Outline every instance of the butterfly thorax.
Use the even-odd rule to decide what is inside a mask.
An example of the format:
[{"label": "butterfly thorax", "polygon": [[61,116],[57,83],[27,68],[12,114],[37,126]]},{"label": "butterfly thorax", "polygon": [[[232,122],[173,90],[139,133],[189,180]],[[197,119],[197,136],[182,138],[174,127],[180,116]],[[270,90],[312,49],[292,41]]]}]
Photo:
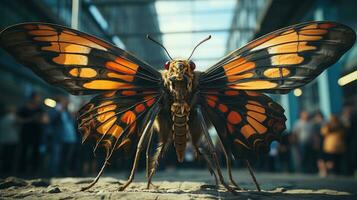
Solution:
[{"label": "butterfly thorax", "polygon": [[179,162],[183,161],[189,129],[188,123],[190,110],[189,101],[191,95],[193,78],[193,71],[190,67],[188,61],[184,60],[175,60],[170,62],[170,66],[168,70],[163,71],[162,75],[164,80],[164,84],[170,94],[171,98],[170,107],[172,122],[173,123],[172,128],[174,143],[178,160]]}]

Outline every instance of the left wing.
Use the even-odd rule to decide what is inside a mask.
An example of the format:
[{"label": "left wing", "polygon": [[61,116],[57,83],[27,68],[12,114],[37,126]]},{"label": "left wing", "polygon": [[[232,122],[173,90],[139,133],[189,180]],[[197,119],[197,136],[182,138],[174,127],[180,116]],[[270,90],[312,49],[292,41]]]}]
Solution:
[{"label": "left wing", "polygon": [[157,94],[155,91],[151,91],[141,90],[143,91],[138,91],[134,94],[129,95],[122,91],[107,92],[94,97],[91,101],[81,108],[78,114],[78,129],[82,136],[82,142],[86,141],[88,138],[92,138],[96,143],[94,151],[99,147],[104,147],[106,154],[106,159],[109,159],[114,151],[118,149],[126,149],[130,147],[135,149],[138,138],[139,139],[146,122],[148,114],[155,106],[159,106],[158,103],[161,97],[161,93]]},{"label": "left wing", "polygon": [[132,150],[137,150],[140,139],[143,135],[151,117],[156,117],[159,104],[158,104],[162,94],[155,91],[140,90],[129,94],[125,91],[121,91],[107,92],[99,95],[94,98],[79,111],[78,119],[78,129],[82,134],[83,142],[89,138],[93,138],[96,144],[95,143],[94,152],[99,147],[103,147],[105,152],[105,158],[102,167],[97,176],[88,186],[82,188],[81,191],[86,190],[93,186],[98,181],[110,159],[115,151],[124,151],[124,153],[128,153]]},{"label": "left wing", "polygon": [[131,148],[136,148],[139,139],[150,116],[155,117],[158,104],[162,94],[162,80],[160,72],[121,49],[113,45],[88,34],[59,25],[44,23],[25,23],[12,26],[0,32],[0,45],[18,61],[28,67],[44,80],[51,84],[62,88],[75,95],[98,94],[78,112],[78,129],[82,134],[83,142],[89,138],[93,138],[96,144],[94,150],[103,146],[106,153],[104,164],[96,179],[86,189],[92,186],[99,178],[112,155],[117,150],[125,150]]},{"label": "left wing", "polygon": [[30,69],[47,82],[51,84],[62,88],[74,95],[81,95],[92,94],[115,90],[140,90],[144,88],[154,89],[156,90],[161,87],[161,74],[156,70],[146,63],[138,59],[127,52],[113,45],[88,34],[62,26],[53,24],[32,22],[15,25],[7,28],[0,33],[0,45],[14,57],[18,61]]},{"label": "left wing", "polygon": [[233,52],[203,73],[200,78],[199,82],[199,86],[201,90],[216,88],[217,89],[254,90],[263,92],[274,93],[286,93],[295,88],[303,86],[312,80],[328,67],[333,64],[348,50],[353,46],[356,36],[354,31],[350,28],[344,25],[334,22],[322,21],[297,24],[281,29],[254,40],[245,46]]}]

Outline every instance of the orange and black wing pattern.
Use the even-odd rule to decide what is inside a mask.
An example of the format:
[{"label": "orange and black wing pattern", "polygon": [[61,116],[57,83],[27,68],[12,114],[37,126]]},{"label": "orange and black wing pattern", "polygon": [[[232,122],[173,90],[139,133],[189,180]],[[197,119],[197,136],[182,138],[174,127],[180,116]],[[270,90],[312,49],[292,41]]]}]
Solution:
[{"label": "orange and black wing pattern", "polygon": [[161,87],[161,77],[160,73],[147,64],[131,55],[125,51],[113,45],[88,34],[58,25],[43,23],[25,23],[12,26],[2,31],[0,35],[0,45],[6,50],[18,61],[24,65],[30,68],[38,75],[50,84],[61,87],[71,93],[76,95],[97,93],[110,90],[141,90],[145,88],[154,89]]},{"label": "orange and black wing pattern", "polygon": [[271,93],[286,93],[295,88],[303,86],[312,80],[328,67],[338,61],[343,54],[353,46],[356,36],[354,31],[350,28],[346,26],[335,22],[323,21],[317,22],[309,22],[291,26],[276,31],[261,37],[251,42],[245,46],[233,52],[224,58],[201,75],[199,82],[201,90],[216,88],[223,88],[239,90],[253,90]]},{"label": "orange and black wing pattern", "polygon": [[243,47],[231,53],[216,64],[200,75],[198,87],[200,102],[204,107],[204,114],[214,125],[226,149],[229,150],[239,158],[249,157],[250,154],[269,150],[271,140],[279,140],[285,128],[285,122],[284,109],[267,96],[258,92],[275,93],[286,93],[295,88],[303,86],[312,80],[328,67],[336,62],[345,52],[351,48],[355,41],[355,32],[347,26],[335,22],[322,21],[318,22],[309,22],[291,26],[273,32],[255,40]]},{"label": "orange and black wing pattern", "polygon": [[215,127],[225,148],[234,154],[237,154],[237,158],[245,158],[257,153],[268,151],[271,141],[280,139],[282,131],[285,129],[285,123],[286,119],[284,115],[284,109],[267,96],[253,91],[239,91],[235,90],[217,91],[210,91],[202,92],[200,96],[200,101],[204,108],[203,113],[211,122]]},{"label": "orange and black wing pattern", "polygon": [[0,45],[18,61],[35,72],[39,76],[52,85],[61,87],[72,94],[78,95],[97,94],[93,99],[80,110],[78,117],[78,129],[82,134],[83,142],[88,138],[93,138],[96,143],[95,148],[104,146],[108,160],[116,149],[124,149],[134,145],[141,132],[147,115],[157,103],[162,93],[161,74],[147,64],[141,61],[123,50],[118,48],[113,45],[88,34],[58,25],[43,23],[25,23],[12,26],[2,31],[0,35]]},{"label": "orange and black wing pattern", "polygon": [[82,142],[90,138],[96,142],[94,152],[99,147],[104,147],[106,154],[106,159],[109,159],[114,151],[118,149],[126,151],[129,149],[136,148],[136,144],[146,124],[148,114],[154,106],[158,106],[158,102],[162,96],[155,91],[143,90],[139,90],[127,95],[127,91],[122,91],[106,92],[95,97],[80,110],[78,114],[78,129],[82,135]]}]

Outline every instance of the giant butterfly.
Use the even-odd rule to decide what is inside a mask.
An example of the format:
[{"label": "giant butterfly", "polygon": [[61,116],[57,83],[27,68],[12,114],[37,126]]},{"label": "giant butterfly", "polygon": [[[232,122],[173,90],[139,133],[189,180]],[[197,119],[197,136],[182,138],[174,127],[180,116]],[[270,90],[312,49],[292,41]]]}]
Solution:
[{"label": "giant butterfly", "polygon": [[[209,169],[216,179],[217,184],[222,183],[230,192],[235,189],[226,183],[221,172],[214,145],[221,145],[228,167],[230,182],[237,187],[233,180],[230,168],[232,158],[245,159],[256,154],[267,152],[271,141],[281,138],[285,125],[284,109],[264,93],[287,93],[291,90],[305,85],[338,60],[354,43],[356,35],[352,29],[339,23],[326,21],[314,21],[299,24],[280,29],[261,37],[234,51],[203,72],[195,71],[195,63],[190,59],[171,59],[164,65],[164,69],[158,71],[148,64],[125,51],[109,43],[88,34],[59,25],[44,23],[25,23],[12,26],[2,31],[0,37],[1,46],[16,59],[50,84],[60,87],[74,95],[86,95],[93,94],[97,95],[79,110],[78,117],[78,129],[82,136],[83,142],[91,138],[95,141],[95,148],[102,147],[105,151],[105,158],[103,166],[95,180],[82,190],[90,188],[97,182],[109,160],[115,151],[126,151],[131,148],[135,153],[130,179],[119,189],[124,190],[133,180],[141,152],[146,149],[148,186],[166,149],[173,143],[176,151],[178,161],[182,162],[188,140],[193,144],[198,156],[202,156],[207,162]],[[207,130],[211,125],[217,130],[219,143],[213,144]]]}]

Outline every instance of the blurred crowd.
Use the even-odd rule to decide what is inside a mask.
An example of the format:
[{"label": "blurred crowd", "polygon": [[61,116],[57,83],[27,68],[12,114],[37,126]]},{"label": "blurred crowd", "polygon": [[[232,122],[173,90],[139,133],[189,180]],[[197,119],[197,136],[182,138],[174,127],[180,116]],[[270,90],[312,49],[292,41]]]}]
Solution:
[{"label": "blurred crowd", "polygon": [[[95,175],[100,167],[100,159],[94,159],[91,145],[82,145],[80,136],[76,130],[75,113],[71,113],[68,108],[68,96],[58,96],[54,108],[44,107],[42,96],[38,93],[33,93],[27,102],[19,108],[12,106],[7,106],[0,118],[0,160],[1,176],[15,175],[20,176],[44,176],[48,177],[59,176],[80,176]],[[265,156],[260,156],[253,164],[258,171],[281,172],[314,173],[324,177],[330,174],[347,175],[352,175],[357,166],[357,138],[357,116],[352,105],[345,105],[341,114],[326,117],[320,112],[310,113],[306,111],[302,111],[299,118],[294,124],[290,132],[285,134],[281,141],[272,143],[270,152]],[[129,172],[131,156],[120,156],[113,159],[109,168],[117,170],[122,169]],[[160,168],[170,169],[178,167],[174,149],[170,147],[164,159],[160,161]],[[188,145],[185,157],[184,167],[205,167],[204,162],[195,162],[195,155],[192,145]],[[141,170],[145,168],[145,156],[144,154],[138,169]],[[244,167],[243,161],[234,161],[234,167]]]},{"label": "blurred crowd", "polygon": [[68,97],[59,95],[56,99],[56,106],[52,108],[43,105],[43,99],[39,93],[33,93],[27,102],[22,107],[7,106],[3,114],[0,119],[0,155],[1,160],[0,164],[2,176],[12,175],[21,176],[29,176],[33,177],[40,176],[77,176],[86,173],[96,173],[94,158],[81,156],[81,152],[85,151],[80,143],[80,138],[76,131],[75,120],[75,114],[68,111]]},{"label": "blurred crowd", "polygon": [[258,161],[257,166],[262,170],[277,172],[317,173],[322,177],[332,174],[339,175],[352,175],[357,167],[357,134],[357,114],[354,109],[353,105],[345,105],[341,114],[332,114],[326,118],[319,110],[313,113],[305,111],[301,112],[299,118],[294,124],[291,131],[285,134],[281,143],[273,142],[269,153],[265,158]]}]

